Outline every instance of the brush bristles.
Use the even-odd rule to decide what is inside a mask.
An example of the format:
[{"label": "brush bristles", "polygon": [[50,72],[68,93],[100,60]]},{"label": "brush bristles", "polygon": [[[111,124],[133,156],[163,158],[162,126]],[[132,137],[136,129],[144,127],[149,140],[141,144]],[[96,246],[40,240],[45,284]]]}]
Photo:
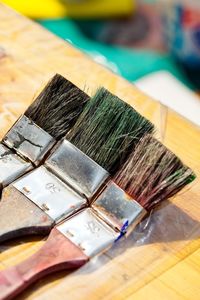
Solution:
[{"label": "brush bristles", "polygon": [[82,111],[85,104],[89,99],[89,96],[86,94],[72,83],[57,73],[49,82],[43,90],[35,100],[28,108],[24,114],[47,132],[56,139],[59,139],[65,135],[71,128],[75,123],[77,119]]},{"label": "brush bristles", "polygon": [[158,141],[147,134],[140,142],[133,153],[125,164],[115,177],[114,181],[134,199],[143,206],[146,210],[150,210],[163,200],[173,196],[174,195],[195,178],[194,172],[182,163],[179,158]]},{"label": "brush bristles", "polygon": [[84,111],[71,131],[67,136],[67,139],[71,141],[75,146],[81,150],[100,165],[112,174],[124,163],[130,150],[136,145],[139,140],[144,134],[152,132],[154,128],[152,124],[137,112],[130,106],[103,88],[102,88],[97,91],[95,95],[87,104]]}]

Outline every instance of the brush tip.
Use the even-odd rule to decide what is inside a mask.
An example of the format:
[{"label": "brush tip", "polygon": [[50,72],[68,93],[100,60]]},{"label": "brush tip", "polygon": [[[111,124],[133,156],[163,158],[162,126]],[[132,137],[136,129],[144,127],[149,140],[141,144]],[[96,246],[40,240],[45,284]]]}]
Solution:
[{"label": "brush tip", "polygon": [[35,100],[28,108],[24,114],[56,139],[59,139],[65,135],[71,128],[75,123],[83,109],[85,104],[89,100],[89,96],[81,90],[71,82],[59,74],[56,74],[47,84]]},{"label": "brush tip", "polygon": [[137,146],[125,164],[115,177],[115,182],[123,189],[134,199],[143,206],[146,210],[150,210],[164,200],[173,196],[185,186],[195,179],[195,175],[191,169],[184,165],[178,157],[153,137],[147,134],[146,136],[142,138]]},{"label": "brush tip", "polygon": [[154,128],[153,124],[142,116],[128,104],[123,101],[115,95],[114,95],[104,88],[99,88],[96,93],[87,104],[79,119],[67,137],[73,144],[113,175],[124,162],[132,147],[136,145],[138,141],[144,134],[152,132]]}]

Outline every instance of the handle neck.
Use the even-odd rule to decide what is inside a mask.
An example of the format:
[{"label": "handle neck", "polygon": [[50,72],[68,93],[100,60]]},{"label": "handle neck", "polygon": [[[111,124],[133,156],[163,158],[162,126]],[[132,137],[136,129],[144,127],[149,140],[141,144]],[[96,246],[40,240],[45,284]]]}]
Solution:
[{"label": "handle neck", "polygon": [[21,292],[27,287],[34,282],[48,274],[58,271],[63,270],[71,270],[79,268],[83,265],[88,261],[88,257],[75,245],[56,229],[54,228],[51,232],[49,237],[43,247],[36,253],[28,259],[20,264],[16,266],[10,268],[4,271],[0,272],[0,300],[5,300],[12,299]]}]

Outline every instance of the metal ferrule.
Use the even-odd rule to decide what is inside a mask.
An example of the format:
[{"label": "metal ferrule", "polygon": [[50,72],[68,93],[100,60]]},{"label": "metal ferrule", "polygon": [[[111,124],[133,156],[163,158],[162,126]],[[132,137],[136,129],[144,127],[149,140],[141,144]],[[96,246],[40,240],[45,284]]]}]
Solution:
[{"label": "metal ferrule", "polygon": [[1,188],[2,188],[6,186],[19,177],[28,171],[32,169],[32,165],[31,163],[26,161],[20,157],[6,146],[0,143],[0,184]]},{"label": "metal ferrule", "polygon": [[111,246],[118,237],[119,234],[99,218],[91,208],[89,208],[80,212],[76,215],[56,227],[59,231],[76,245],[89,257],[92,257],[104,251]]},{"label": "metal ferrule", "polygon": [[84,195],[90,200],[99,189],[109,176],[108,172],[100,166],[67,140],[63,140],[61,144],[57,146],[56,150],[52,154],[45,163],[45,166],[69,185],[75,190],[82,195]]},{"label": "metal ferrule", "polygon": [[10,148],[15,150],[19,156],[27,159],[36,165],[39,164],[47,153],[53,146],[56,142],[54,138],[37,125],[31,120],[24,115],[22,115],[11,128],[7,133],[3,139],[3,143]]},{"label": "metal ferrule", "polygon": [[110,183],[101,197],[97,199],[98,204],[94,204],[89,208],[83,210],[56,227],[59,231],[81,249],[88,257],[92,257],[103,252],[112,246],[113,243],[117,241],[126,233],[126,237],[146,213],[146,211],[135,201],[129,197],[115,183]]},{"label": "metal ferrule", "polygon": [[133,199],[126,193],[117,185],[111,181],[100,195],[94,202],[91,207],[99,217],[115,230],[127,235],[132,231],[135,226],[139,223],[146,213],[146,210],[137,202]]},{"label": "metal ferrule", "polygon": [[56,176],[49,171],[43,166],[38,168],[19,179],[12,184],[15,188],[23,194],[30,200],[38,206],[57,223],[58,222],[76,212],[87,205],[87,199],[80,195],[75,192]]},{"label": "metal ferrule", "polygon": [[90,207],[78,213],[74,216],[56,227],[58,230],[80,248],[88,257],[92,257],[105,251],[107,248],[111,247],[114,242],[118,241],[125,233],[127,236],[140,221],[146,213],[146,210],[130,197],[118,186],[114,182],[110,182],[102,193]]}]

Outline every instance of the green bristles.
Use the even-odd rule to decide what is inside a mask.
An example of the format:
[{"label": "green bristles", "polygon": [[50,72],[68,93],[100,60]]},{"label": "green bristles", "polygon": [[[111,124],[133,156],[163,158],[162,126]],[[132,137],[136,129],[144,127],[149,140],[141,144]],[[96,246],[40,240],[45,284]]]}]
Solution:
[{"label": "green bristles", "polygon": [[93,98],[87,103],[83,113],[82,113],[72,130],[67,136],[67,139],[71,142],[78,148],[103,167],[112,174],[124,163],[131,148],[136,146],[141,137],[147,133],[151,133],[154,129],[153,125],[130,106],[103,88],[100,88]]},{"label": "green bristles", "polygon": [[129,159],[118,173],[114,181],[134,199],[144,207],[145,209],[150,210],[162,201],[174,195],[195,178],[193,171],[183,164],[178,157],[174,154],[158,141],[151,136],[147,135],[142,139]]}]

